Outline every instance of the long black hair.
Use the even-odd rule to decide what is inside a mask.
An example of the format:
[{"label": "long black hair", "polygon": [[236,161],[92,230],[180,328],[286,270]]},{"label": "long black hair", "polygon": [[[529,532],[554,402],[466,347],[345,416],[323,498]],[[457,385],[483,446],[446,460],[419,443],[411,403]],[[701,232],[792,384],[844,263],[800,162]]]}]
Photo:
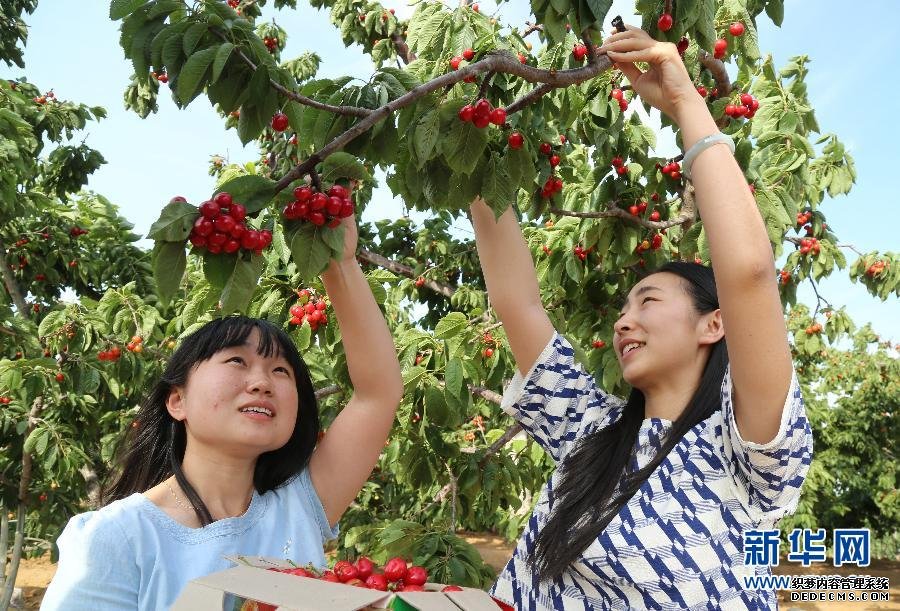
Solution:
[{"label": "long black hair", "polygon": [[210,512],[184,474],[182,464],[187,441],[185,423],[171,417],[166,408],[166,401],[173,387],[183,387],[194,367],[224,349],[243,345],[255,328],[259,334],[258,354],[268,357],[278,353],[287,360],[293,370],[298,394],[298,413],[294,431],[286,444],[278,449],[261,454],[256,461],[253,483],[255,490],[261,493],[277,488],[300,473],[307,464],[316,443],[319,430],[318,408],[308,369],[288,335],[267,321],[240,316],[229,316],[211,321],[186,338],[170,358],[161,377],[141,403],[136,419],[136,426],[129,428],[119,448],[117,460],[118,468],[111,483],[101,494],[102,505],[151,488],[174,474],[203,527],[213,522]]},{"label": "long black hair", "polygon": [[[556,502],[547,523],[538,534],[534,553],[529,558],[529,562],[542,581],[559,577],[602,532],[674,447],[691,428],[708,418],[721,407],[720,391],[728,361],[724,337],[712,345],[699,385],[682,413],[673,423],[660,450],[645,467],[630,473],[626,471],[645,413],[645,397],[641,391],[632,388],[620,419],[613,425],[588,435],[567,455],[561,466],[561,479],[555,490]],[[710,268],[695,263],[669,262],[653,273],[667,272],[675,274],[681,278],[697,312],[704,314],[719,308],[714,276]]]}]

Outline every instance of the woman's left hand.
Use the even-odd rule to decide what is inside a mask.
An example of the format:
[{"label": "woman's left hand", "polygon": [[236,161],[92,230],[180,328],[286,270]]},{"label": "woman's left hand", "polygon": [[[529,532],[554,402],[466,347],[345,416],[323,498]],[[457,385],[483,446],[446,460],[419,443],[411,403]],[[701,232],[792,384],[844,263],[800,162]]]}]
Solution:
[{"label": "woman's left hand", "polygon": [[[599,51],[605,51],[614,64],[628,79],[634,91],[646,102],[663,112],[677,122],[680,109],[689,103],[700,99],[675,45],[671,43],[657,41],[644,31],[632,26],[627,26],[627,31],[613,34],[605,40]],[[647,62],[650,68],[644,73],[633,62]]]}]

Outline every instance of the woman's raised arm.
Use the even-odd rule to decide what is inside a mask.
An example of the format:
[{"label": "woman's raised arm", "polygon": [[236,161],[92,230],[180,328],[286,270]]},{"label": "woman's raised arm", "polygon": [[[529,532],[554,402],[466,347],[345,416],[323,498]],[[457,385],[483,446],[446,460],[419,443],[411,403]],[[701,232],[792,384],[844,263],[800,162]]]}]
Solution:
[{"label": "woman's raised arm", "polygon": [[310,475],[323,505],[330,524],[335,524],[362,488],[376,463],[391,429],[403,391],[402,376],[394,343],[386,322],[356,259],[357,231],[355,215],[342,220],[345,234],[343,256],[338,260],[332,260],[322,279],[338,321],[353,389],[352,398],[336,418],[310,459]]},{"label": "woman's raised arm", "polygon": [[533,261],[512,208],[507,208],[498,220],[483,199],[477,198],[471,206],[472,220],[476,237],[476,245],[491,304],[502,322],[519,371],[524,375],[528,372],[554,333],[554,329],[542,305]]},{"label": "woman's raised arm", "polygon": [[[748,441],[764,443],[773,439],[778,431],[792,373],[791,357],[782,307],[776,286],[774,260],[765,225],[739,166],[727,146],[717,144],[702,149],[693,162],[691,173],[697,204],[707,235],[725,331],[733,383],[735,416],[741,436]],[[626,32],[610,35],[601,48],[629,80],[634,90],[642,99],[664,112],[678,124],[686,152],[707,136],[716,134],[719,130],[704,101],[697,93],[674,45],[655,41],[639,28],[628,28]],[[644,73],[632,62],[648,62],[649,69]]]}]

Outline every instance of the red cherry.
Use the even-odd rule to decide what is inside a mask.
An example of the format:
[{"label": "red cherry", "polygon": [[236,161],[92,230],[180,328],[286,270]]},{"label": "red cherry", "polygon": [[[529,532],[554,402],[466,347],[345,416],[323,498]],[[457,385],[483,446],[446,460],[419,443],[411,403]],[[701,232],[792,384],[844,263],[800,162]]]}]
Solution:
[{"label": "red cherry", "polygon": [[714,58],[720,59],[724,56],[727,49],[727,41],[724,39],[718,39],[714,45]]},{"label": "red cherry", "polygon": [[339,184],[334,184],[336,185],[332,185],[328,191],[328,196],[334,196],[338,197],[342,199],[346,199],[349,195],[347,188]]},{"label": "red cherry", "polygon": [[476,114],[472,121],[473,125],[480,129],[486,128],[491,122],[489,116],[479,115]]},{"label": "red cherry", "polygon": [[689,47],[689,41],[686,37],[682,37],[679,41],[676,46],[678,51],[680,55],[684,55]]},{"label": "red cherry", "polygon": [[527,59],[526,59],[525,55],[524,55],[520,53],[517,54],[519,62],[522,64],[526,64]]},{"label": "red cherry", "polygon": [[619,88],[615,88],[611,90],[610,98],[618,100],[622,100],[624,97],[623,91]]},{"label": "red cherry", "polygon": [[197,248],[204,248],[207,244],[207,238],[201,235],[193,235],[188,239],[192,245]]},{"label": "red cherry", "polygon": [[217,204],[222,208],[227,208],[231,206],[233,202],[232,196],[226,192],[220,192],[214,196],[213,201]]},{"label": "red cherry", "polygon": [[628,102],[623,99],[619,99],[618,102],[620,109],[620,110],[624,112],[628,107]]},{"label": "red cherry", "polygon": [[171,199],[169,203],[177,203],[175,202],[183,203],[188,201],[182,196],[176,196]]},{"label": "red cherry", "polygon": [[339,214],[340,218],[345,218],[351,216],[354,212],[354,208],[352,202],[348,200],[344,200]]},{"label": "red cherry", "polygon": [[464,105],[458,112],[458,118],[462,121],[467,122],[471,122],[474,116],[475,108],[471,105]]},{"label": "red cherry", "polygon": [[552,151],[552,148],[549,142],[542,142],[539,147],[540,152],[545,155],[550,155]]},{"label": "red cherry", "polygon": [[326,205],[328,201],[328,196],[321,192],[317,192],[311,197],[310,202],[310,211],[319,211],[323,209]]},{"label": "red cherry", "polygon": [[472,10],[477,13],[479,12],[479,6],[477,3],[472,5]]},{"label": "red cherry", "polygon": [[560,157],[557,155],[551,155],[549,159],[550,166],[552,167],[556,167],[560,162]]},{"label": "red cherry", "polygon": [[731,35],[736,37],[742,35],[745,30],[745,25],[741,22],[733,22],[729,27],[729,31]]},{"label": "red cherry", "polygon": [[492,110],[489,117],[490,122],[495,125],[502,126],[506,121],[507,113],[505,109],[499,107]]},{"label": "red cherry", "polygon": [[707,92],[706,88],[702,86],[698,86],[697,89],[698,94],[702,97],[706,97],[707,96]]},{"label": "red cherry", "polygon": [[631,205],[628,209],[630,214],[634,216],[638,216],[640,213],[639,207],[636,205]]},{"label": "red cherry", "polygon": [[658,29],[663,32],[669,31],[673,26],[674,21],[672,15],[667,13],[663,13],[658,20]]},{"label": "red cherry", "polygon": [[231,216],[221,215],[213,221],[213,223],[216,231],[221,232],[225,234],[230,234],[233,229],[234,229],[236,221]]},{"label": "red cherry", "polygon": [[494,352],[492,348],[485,348],[483,351],[483,357],[487,359],[492,357],[494,353]]},{"label": "red cherry", "polygon": [[215,202],[216,201],[208,200],[204,202],[199,206],[200,214],[204,217],[211,219],[219,215],[220,211],[220,205]]},{"label": "red cherry", "polygon": [[601,340],[595,340],[593,343],[593,347],[596,349],[600,349],[606,346],[605,341]]},{"label": "red cherry", "polygon": [[460,64],[462,60],[462,58],[458,56],[455,56],[449,60],[449,63],[452,70],[458,70]]},{"label": "red cherry", "polygon": [[473,49],[472,48],[468,48],[463,51],[462,56],[465,60],[470,61],[473,59],[475,54]]},{"label": "red cherry", "polygon": [[234,220],[238,222],[243,221],[246,217],[246,207],[238,203],[234,203],[230,205],[229,211],[230,215]]},{"label": "red cherry", "polygon": [[55,376],[56,381],[61,383],[62,382],[66,379],[65,378],[64,374],[60,372],[61,373],[57,373]]},{"label": "red cherry", "polygon": [[302,202],[309,200],[313,193],[312,189],[308,186],[301,186],[297,187],[293,190],[293,194],[296,200]]},{"label": "red cherry", "polygon": [[441,589],[441,592],[446,592],[465,591],[461,587],[454,585],[447,585]]},{"label": "red cherry", "polygon": [[348,561],[338,561],[334,567],[334,572],[340,581],[345,583],[353,579],[358,579],[359,575],[359,569]]},{"label": "red cherry", "polygon": [[748,93],[745,93],[740,95],[740,100],[743,105],[750,107],[752,104],[754,99],[752,95]]},{"label": "red cherry", "polygon": [[338,216],[341,210],[343,203],[343,199],[339,197],[333,195],[328,198],[328,202],[326,203],[325,210],[327,214],[333,217]]},{"label": "red cherry", "polygon": [[254,230],[249,230],[241,237],[240,244],[241,247],[246,250],[254,250],[260,247],[259,240],[259,233]]},{"label": "red cherry", "polygon": [[620,166],[616,168],[618,175],[622,176],[626,174],[628,170],[625,166]]},{"label": "red cherry", "polygon": [[310,222],[317,226],[321,226],[325,224],[325,217],[323,213],[319,211],[313,211],[307,216]]},{"label": "red cherry", "polygon": [[404,578],[407,573],[407,562],[401,557],[393,557],[384,566],[384,576],[391,582],[396,582]]},{"label": "red cherry", "polygon": [[289,125],[289,121],[288,117],[284,113],[278,112],[272,118],[271,125],[272,129],[278,132],[282,132],[287,129]]},{"label": "red cherry", "polygon": [[423,585],[406,584],[399,590],[404,592],[415,591],[425,591]]},{"label": "red cherry", "polygon": [[491,103],[487,100],[481,97],[474,106],[475,112],[475,116],[482,116],[489,117],[492,110],[493,109]]},{"label": "red cherry", "polygon": [[623,164],[623,160],[620,156],[616,156],[612,158],[611,162],[612,166],[617,167],[621,167]]},{"label": "red cherry", "polygon": [[369,575],[365,580],[365,584],[369,589],[381,591],[388,591],[388,581],[384,574],[380,573]]},{"label": "red cherry", "polygon": [[524,142],[524,138],[521,133],[516,131],[511,134],[508,138],[508,143],[511,149],[519,149],[523,146]]},{"label": "red cherry", "polygon": [[407,574],[404,580],[406,584],[417,585],[421,586],[425,584],[428,577],[428,573],[422,566],[413,566],[408,568]]},{"label": "red cherry", "polygon": [[660,220],[660,215],[659,211],[653,210],[648,218],[652,221],[657,222]]}]

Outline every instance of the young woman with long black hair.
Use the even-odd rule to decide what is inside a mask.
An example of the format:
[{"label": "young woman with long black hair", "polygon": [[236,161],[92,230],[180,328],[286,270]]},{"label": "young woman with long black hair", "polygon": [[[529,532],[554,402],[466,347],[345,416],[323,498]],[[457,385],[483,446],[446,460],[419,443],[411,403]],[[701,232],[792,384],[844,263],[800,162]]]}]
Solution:
[{"label": "young woman with long black hair", "polygon": [[[504,327],[518,368],[501,404],[553,458],[558,466],[545,486],[514,553],[492,589],[492,595],[522,610],[627,609],[759,609],[777,607],[774,592],[747,590],[742,577],[769,573],[768,567],[744,566],[742,534],[747,529],[769,528],[795,509],[812,454],[812,437],[793,369],[767,231],[740,169],[701,97],[697,94],[674,45],[658,42],[637,28],[611,35],[602,47],[642,99],[665,113],[680,127],[697,203],[710,245],[712,269],[693,263],[672,262],[639,281],[631,290],[614,326],[614,346],[625,380],[633,388],[626,402],[604,393],[576,360],[571,345],[554,329],[541,303],[533,263],[511,208],[498,219],[481,199],[471,206],[477,246],[491,301]],[[633,62],[645,62],[649,67],[643,72]]]},{"label": "young woman with long black hair", "polygon": [[59,539],[60,561],[41,608],[90,611],[168,609],[189,580],[229,567],[225,554],[242,554],[289,558],[300,564],[325,565],[323,542],[336,536],[338,520],[367,480],[388,435],[404,389],[392,337],[355,257],[357,238],[355,217],[344,218],[345,246],[342,258],[332,261],[322,278],[340,327],[354,393],[318,445],[319,421],[313,386],[306,366],[287,333],[268,322],[234,315],[212,321],[184,340],[138,411],[135,428],[129,429],[115,480],[105,491],[103,508],[73,517]]}]

